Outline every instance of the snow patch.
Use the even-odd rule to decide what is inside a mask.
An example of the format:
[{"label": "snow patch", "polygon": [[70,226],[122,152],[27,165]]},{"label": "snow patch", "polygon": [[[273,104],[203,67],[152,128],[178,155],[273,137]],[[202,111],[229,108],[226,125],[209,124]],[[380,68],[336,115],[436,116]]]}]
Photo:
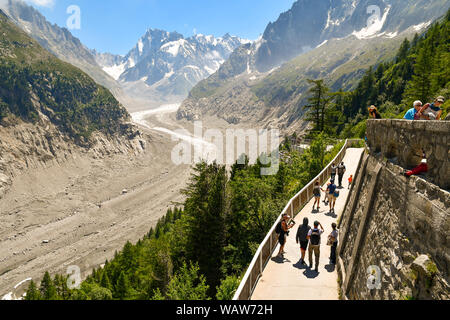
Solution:
[{"label": "snow patch", "polygon": [[379,36],[378,32],[381,31],[386,21],[388,15],[390,11],[391,7],[389,6],[385,11],[382,18],[381,19],[376,21],[372,24],[371,25],[364,28],[359,31],[354,31],[352,34],[361,40],[362,39],[369,39],[374,37]]},{"label": "snow patch", "polygon": [[185,45],[186,41],[185,39],[181,39],[176,41],[175,41],[164,44],[161,48],[161,50],[169,53],[175,57],[178,55],[180,48],[180,47]]},{"label": "snow patch", "polygon": [[432,22],[433,21],[428,21],[430,22],[425,22],[414,26],[412,27],[415,31],[419,31],[428,27]]},{"label": "snow patch", "polygon": [[327,40],[324,41],[315,48],[318,48],[324,45],[329,41]]},{"label": "snow patch", "polygon": [[119,65],[114,65],[110,67],[104,67],[103,70],[109,75],[116,80],[118,80],[125,70],[125,63],[123,63]]}]

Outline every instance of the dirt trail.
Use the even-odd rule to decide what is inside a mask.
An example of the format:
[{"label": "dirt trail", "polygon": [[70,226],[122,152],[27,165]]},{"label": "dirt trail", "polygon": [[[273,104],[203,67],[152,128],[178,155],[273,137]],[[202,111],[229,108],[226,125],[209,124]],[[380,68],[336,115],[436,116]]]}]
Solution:
[{"label": "dirt trail", "polygon": [[[10,190],[4,198],[0,200],[0,297],[10,292],[17,283],[29,277],[39,281],[45,271],[65,273],[69,265],[76,265],[80,267],[83,277],[87,276],[93,268],[102,265],[105,260],[113,257],[116,250],[120,250],[127,241],[135,242],[144,236],[173,203],[180,203],[184,200],[179,191],[186,186],[190,173],[190,166],[186,165],[177,166],[172,163],[170,153],[175,144],[168,135],[154,130],[142,129],[151,135],[153,141],[148,144],[146,153],[136,158],[125,156],[116,156],[106,159],[93,159],[86,156],[80,156],[61,165],[43,169],[30,170],[15,178]],[[173,114],[155,114],[149,121],[149,127],[163,127],[173,130],[181,126],[175,122]],[[127,193],[121,194],[125,188]]]}]

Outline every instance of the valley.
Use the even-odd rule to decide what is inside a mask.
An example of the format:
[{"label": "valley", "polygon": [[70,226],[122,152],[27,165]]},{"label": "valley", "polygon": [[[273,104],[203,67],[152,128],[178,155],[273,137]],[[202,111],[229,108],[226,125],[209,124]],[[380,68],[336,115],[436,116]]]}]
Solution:
[{"label": "valley", "polygon": [[[143,125],[141,129],[150,136],[145,153],[138,156],[116,155],[101,159],[93,159],[90,155],[76,154],[71,160],[45,168],[27,170],[15,178],[8,193],[0,201],[0,287],[0,297],[11,291],[14,285],[27,278],[38,279],[44,271],[65,273],[69,265],[79,265],[83,276],[87,276],[93,268],[97,268],[107,260],[113,258],[115,251],[120,250],[127,241],[134,243],[149,231],[165,213],[167,209],[184,201],[180,191],[185,185],[190,173],[189,166],[172,164],[170,154],[172,142],[169,135],[147,129]],[[175,130],[178,126],[171,119],[174,113],[163,113],[168,110],[163,108],[162,113],[154,113],[147,123],[149,127],[157,126]]]}]

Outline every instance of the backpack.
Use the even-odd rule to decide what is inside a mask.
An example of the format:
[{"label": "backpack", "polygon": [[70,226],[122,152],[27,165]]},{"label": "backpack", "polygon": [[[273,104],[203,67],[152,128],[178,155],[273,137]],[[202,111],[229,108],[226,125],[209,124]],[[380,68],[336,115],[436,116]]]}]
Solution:
[{"label": "backpack", "polygon": [[301,227],[300,225],[297,233],[297,237],[299,241],[307,241],[307,236],[309,232],[310,228],[308,225],[306,229],[303,225]]},{"label": "backpack", "polygon": [[320,240],[321,238],[319,229],[313,229],[310,237],[311,245],[318,245],[320,244]]},{"label": "backpack", "polygon": [[331,185],[330,185],[329,189],[329,193],[331,194],[335,194],[333,193],[335,192],[337,187],[335,187],[337,186],[333,184]]},{"label": "backpack", "polygon": [[275,231],[277,234],[281,234],[282,230],[281,222],[282,224],[281,220],[277,225]]}]

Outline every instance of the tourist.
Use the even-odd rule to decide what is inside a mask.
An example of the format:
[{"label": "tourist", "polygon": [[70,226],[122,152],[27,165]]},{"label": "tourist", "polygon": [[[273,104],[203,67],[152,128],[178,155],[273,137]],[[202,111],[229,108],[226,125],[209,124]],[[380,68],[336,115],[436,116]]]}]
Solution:
[{"label": "tourist", "polygon": [[417,120],[419,119],[418,114],[422,107],[422,102],[420,101],[415,101],[413,105],[413,108],[407,111],[404,117],[404,119],[409,120]]},{"label": "tourist", "polygon": [[308,234],[311,229],[311,228],[308,223],[309,223],[308,217],[307,219],[306,216],[303,220],[303,224],[297,229],[296,241],[298,245],[300,242],[301,257],[300,262],[303,266],[304,265],[306,264],[304,260],[305,258],[306,252],[308,245]]},{"label": "tourist", "polygon": [[334,162],[331,167],[331,181],[333,181],[334,182],[337,171],[337,167]]},{"label": "tourist", "polygon": [[[314,229],[309,230],[308,234],[309,246],[308,253],[309,251],[309,260],[310,268],[313,266],[312,255],[314,251],[315,259],[315,271],[318,272],[319,261],[320,255],[320,248],[321,236],[324,231],[324,230],[321,224],[317,221],[315,221],[314,224]],[[320,226],[321,230],[317,228]]]},{"label": "tourist", "polygon": [[330,200],[329,199],[329,190],[331,183],[328,183],[327,186],[325,193],[325,196],[323,202],[326,204],[324,205],[328,205]]},{"label": "tourist", "polygon": [[444,97],[440,96],[435,99],[434,103],[430,104],[430,103],[425,104],[418,112],[418,117],[419,115],[420,119],[427,120],[440,120],[442,114],[442,110],[440,107],[444,104],[445,100]]},{"label": "tourist", "polygon": [[348,180],[348,189],[350,189],[353,181],[353,175],[350,175],[349,179]]},{"label": "tourist", "polygon": [[332,227],[333,231],[330,234],[328,238],[328,244],[331,246],[330,259],[331,264],[336,264],[336,251],[338,243],[338,232],[336,223],[332,223]]},{"label": "tourist", "polygon": [[418,166],[411,170],[407,171],[405,170],[404,174],[406,177],[410,177],[412,175],[417,175],[421,173],[426,173],[428,170],[428,168],[426,156],[424,151],[423,150],[422,156],[422,160],[420,164]]},{"label": "tourist", "polygon": [[315,200],[313,206],[313,211],[316,204],[317,202],[317,209],[319,212],[320,208],[320,204],[321,194],[321,190],[322,192],[324,191],[320,186],[320,182],[318,181],[316,181],[314,186],[313,193]]},{"label": "tourist", "polygon": [[342,183],[343,177],[346,171],[346,168],[343,161],[338,167],[337,169],[338,173],[338,177],[339,187],[342,188]]},{"label": "tourist", "polygon": [[337,187],[332,180],[328,190],[329,203],[330,209],[330,213],[334,213],[334,211],[336,199],[337,193],[336,195]]},{"label": "tourist", "polygon": [[289,226],[288,223],[287,223],[290,218],[290,216],[286,214],[283,214],[281,222],[280,221],[281,227],[279,235],[280,250],[279,251],[278,256],[281,256],[287,252],[284,252],[284,248],[286,241],[286,236],[289,230],[290,229],[294,226],[292,225]]},{"label": "tourist", "polygon": [[377,108],[373,105],[368,109],[369,111],[369,117],[373,119],[382,119],[381,115],[380,114],[377,110]]}]

